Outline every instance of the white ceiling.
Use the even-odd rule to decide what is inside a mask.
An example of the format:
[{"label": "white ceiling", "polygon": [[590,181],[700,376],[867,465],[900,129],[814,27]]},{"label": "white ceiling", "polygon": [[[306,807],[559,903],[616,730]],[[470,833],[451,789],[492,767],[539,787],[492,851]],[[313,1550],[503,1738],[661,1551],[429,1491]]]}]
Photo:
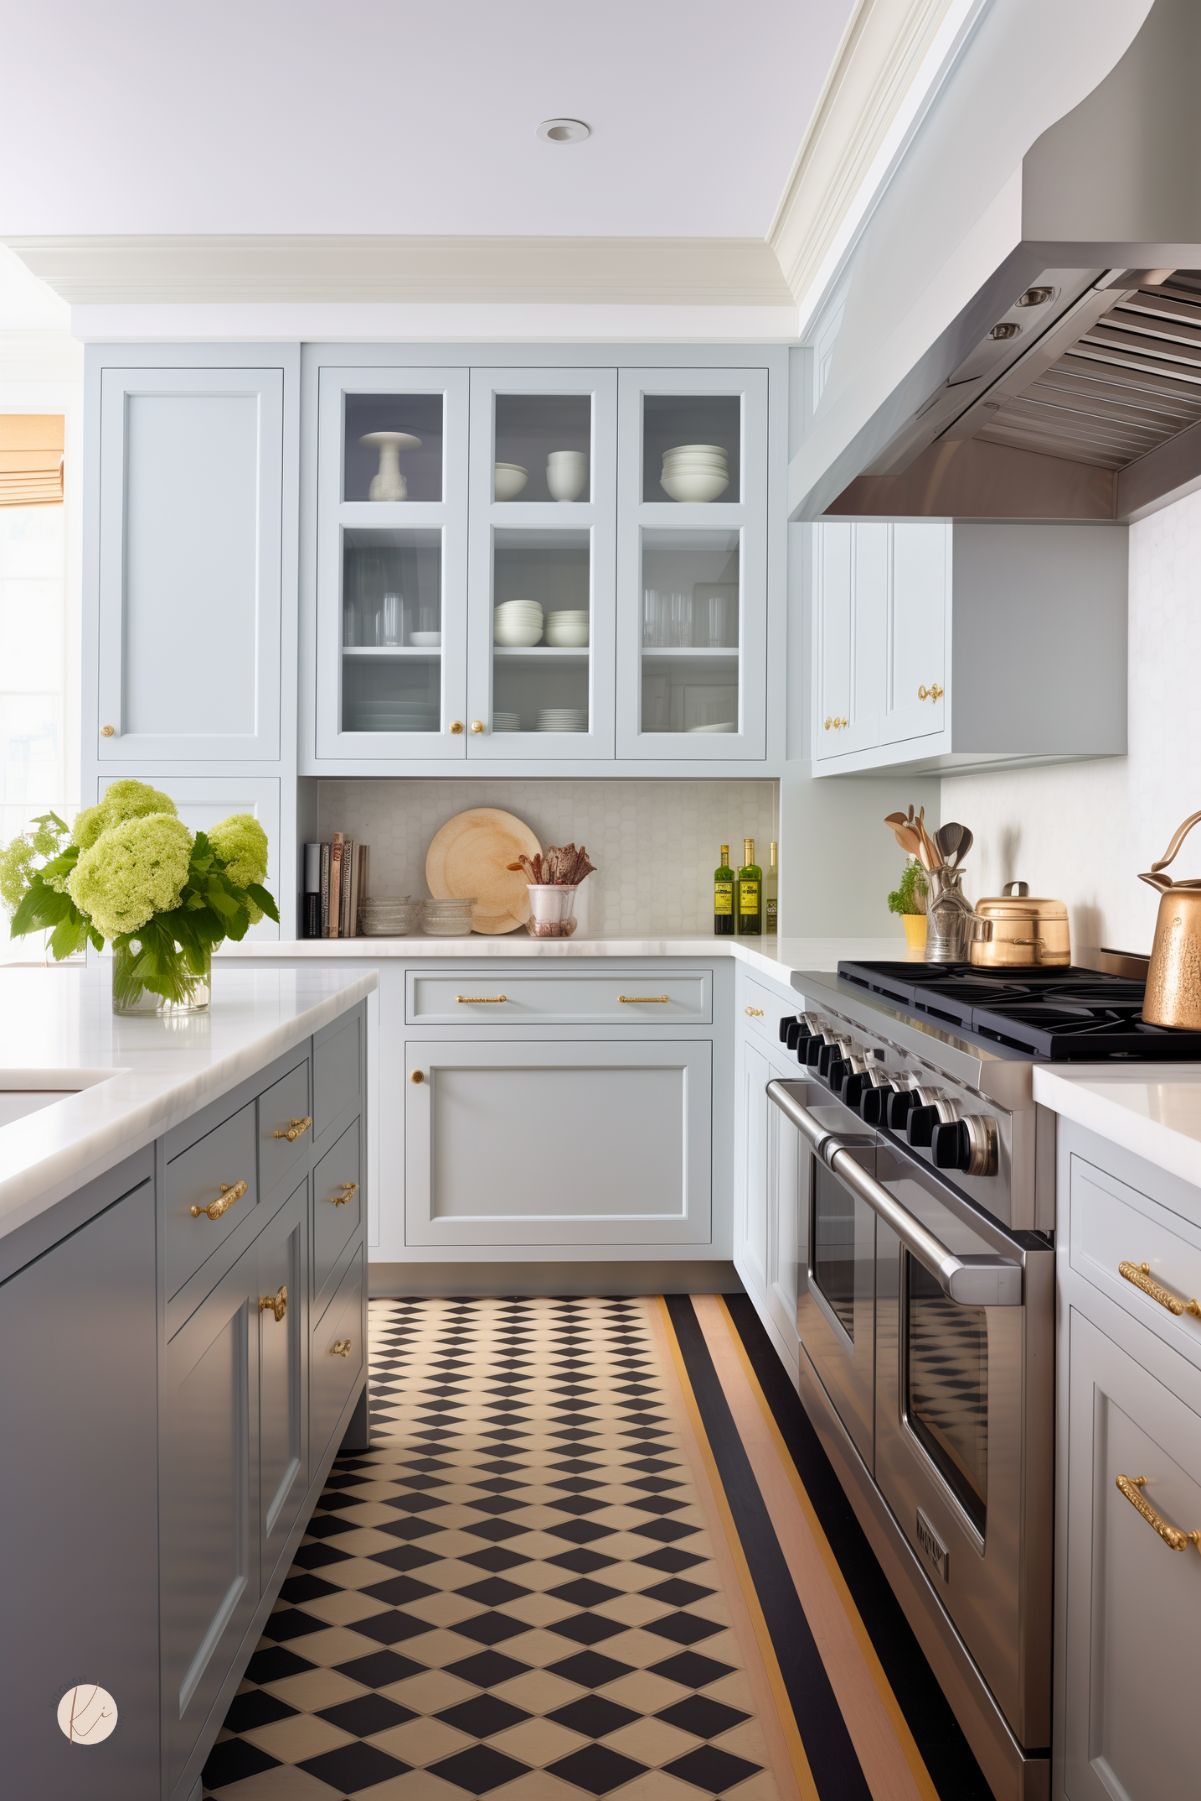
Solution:
[{"label": "white ceiling", "polygon": [[[32,5],[3,0],[3,102],[0,106],[0,235],[291,233],[764,236],[855,0],[509,0],[208,0],[198,7],[144,0],[68,0]],[[584,118],[594,127],[588,143],[555,147],[535,138],[537,122],[557,114]]]}]

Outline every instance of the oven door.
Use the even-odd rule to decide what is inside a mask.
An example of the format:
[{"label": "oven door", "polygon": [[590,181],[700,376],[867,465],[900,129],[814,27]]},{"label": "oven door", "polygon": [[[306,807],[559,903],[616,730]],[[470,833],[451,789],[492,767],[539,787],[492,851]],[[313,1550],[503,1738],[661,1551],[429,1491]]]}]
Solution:
[{"label": "oven door", "polygon": [[876,1227],[874,1211],[832,1170],[823,1153],[837,1149],[852,1152],[864,1171],[874,1176],[877,1142],[856,1117],[821,1088],[802,1082],[772,1081],[766,1093],[799,1129],[799,1230],[797,1284],[797,1325],[802,1348],[816,1371],[835,1410],[870,1471],[873,1460],[875,1352]]},{"label": "oven door", "polygon": [[970,1270],[1009,1267],[994,1296],[955,1291],[882,1219],[877,1217],[875,1474],[878,1487],[1020,1744],[1032,1751],[1049,1745],[1053,1432],[1053,1251],[1033,1233],[1012,1237],[897,1151],[883,1149],[875,1175],[890,1200]]}]

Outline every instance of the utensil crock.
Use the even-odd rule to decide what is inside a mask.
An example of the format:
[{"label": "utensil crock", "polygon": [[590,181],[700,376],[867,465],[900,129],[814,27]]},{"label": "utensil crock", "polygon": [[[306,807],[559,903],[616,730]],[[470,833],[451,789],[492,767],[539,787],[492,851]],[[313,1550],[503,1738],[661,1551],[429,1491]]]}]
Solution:
[{"label": "utensil crock", "polygon": [[1143,1005],[1143,1018],[1149,1023],[1177,1029],[1201,1030],[1201,878],[1174,880],[1163,873],[1174,859],[1189,832],[1201,819],[1200,810],[1181,823],[1163,856],[1139,877],[1159,891],[1161,895]]}]

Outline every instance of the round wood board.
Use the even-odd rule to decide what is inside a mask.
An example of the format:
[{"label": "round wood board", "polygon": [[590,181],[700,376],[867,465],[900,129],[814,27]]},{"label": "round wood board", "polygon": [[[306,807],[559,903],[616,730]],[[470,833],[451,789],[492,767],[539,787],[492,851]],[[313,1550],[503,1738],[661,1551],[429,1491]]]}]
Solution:
[{"label": "round wood board", "polygon": [[527,825],[512,813],[494,808],[472,808],[452,817],[436,832],[427,850],[426,879],[432,898],[474,898],[472,920],[474,932],[493,935],[514,931],[526,923],[530,910],[527,879],[523,870],[511,871],[506,866],[522,855],[532,858],[542,848],[539,839]]}]

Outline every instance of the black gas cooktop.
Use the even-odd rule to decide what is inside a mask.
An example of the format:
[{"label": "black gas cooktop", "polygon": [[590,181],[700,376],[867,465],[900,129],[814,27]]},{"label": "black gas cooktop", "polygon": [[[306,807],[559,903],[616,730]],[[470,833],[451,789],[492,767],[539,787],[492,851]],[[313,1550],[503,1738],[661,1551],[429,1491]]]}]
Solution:
[{"label": "black gas cooktop", "polygon": [[874,993],[911,1014],[1037,1059],[1095,1061],[1125,1058],[1142,1061],[1201,1059],[1201,1032],[1169,1029],[1142,1020],[1143,982],[1081,968],[990,971],[963,964],[941,965],[900,962],[839,962],[839,978]]}]

